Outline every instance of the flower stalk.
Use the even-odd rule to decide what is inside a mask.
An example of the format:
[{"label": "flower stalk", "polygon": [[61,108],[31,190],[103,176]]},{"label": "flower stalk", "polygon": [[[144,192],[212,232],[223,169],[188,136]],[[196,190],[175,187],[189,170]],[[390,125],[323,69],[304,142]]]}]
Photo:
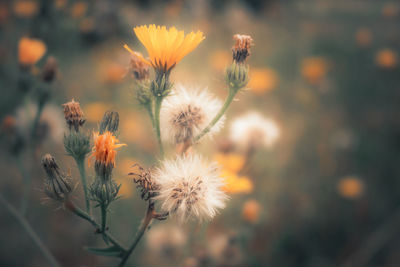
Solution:
[{"label": "flower stalk", "polygon": [[85,202],[86,208],[86,212],[89,214],[91,214],[91,209],[89,193],[87,182],[85,166],[85,158],[75,158],[76,163],[79,171],[83,189],[84,193]]}]

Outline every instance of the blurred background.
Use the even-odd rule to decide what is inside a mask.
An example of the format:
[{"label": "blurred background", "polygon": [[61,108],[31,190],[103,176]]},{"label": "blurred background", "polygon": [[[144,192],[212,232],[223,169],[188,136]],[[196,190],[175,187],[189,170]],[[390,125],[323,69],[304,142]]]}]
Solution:
[{"label": "blurred background", "polygon": [[[129,70],[129,53],[122,48],[125,43],[146,55],[146,51],[132,32],[134,26],[148,24],[174,26],[187,32],[201,30],[207,38],[173,70],[171,81],[193,88],[207,88],[222,99],[226,96],[224,70],[231,62],[232,35],[238,33],[252,35],[255,45],[248,60],[251,78],[246,91],[240,93],[228,111],[225,129],[213,140],[203,144],[200,149],[206,157],[221,162],[225,175],[235,177],[228,204],[213,221],[205,224],[190,223],[177,227],[176,221],[155,222],[131,258],[130,266],[325,266],[400,266],[400,74],[399,69],[400,35],[400,5],[399,1],[351,0],[264,1],[258,0],[139,1],[117,0],[79,1],[72,0],[1,0],[0,5],[0,141],[1,195],[18,208],[25,184],[31,180],[26,218],[63,266],[117,266],[118,260],[93,255],[84,250],[84,246],[102,246],[102,241],[90,224],[43,200],[42,183],[45,175],[40,165],[40,157],[47,152],[53,154],[61,167],[77,182],[79,176],[72,159],[66,155],[62,142],[66,128],[61,105],[73,99],[80,102],[86,118],[86,131],[96,130],[103,113],[109,109],[118,110],[121,120],[119,140],[129,145],[119,150],[114,178],[121,184],[122,198],[111,205],[110,230],[126,244],[131,240],[146,209],[128,173],[135,162],[149,167],[157,162],[157,143],[146,113],[136,101],[133,78]],[[4,207],[0,205],[0,266],[47,266],[47,262],[29,237]],[[258,148],[249,156],[230,148],[229,131],[232,121],[249,111],[256,111],[275,122],[281,134],[270,145]],[[19,63],[18,44],[22,37],[39,38],[47,47],[45,55],[27,71]],[[58,61],[58,69],[53,82],[44,82],[43,69],[50,55]],[[39,105],[45,99],[46,103],[32,140],[30,133]],[[79,186],[75,193],[75,201],[83,206],[83,195]],[[93,179],[93,170],[88,168],[89,179]]]}]

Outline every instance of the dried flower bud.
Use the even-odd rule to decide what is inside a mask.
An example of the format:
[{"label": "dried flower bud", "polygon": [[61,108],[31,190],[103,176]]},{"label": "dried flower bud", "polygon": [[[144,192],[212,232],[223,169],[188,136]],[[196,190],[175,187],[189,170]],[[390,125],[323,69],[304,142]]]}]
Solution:
[{"label": "dried flower bud", "polygon": [[66,103],[62,105],[64,108],[64,113],[65,119],[70,130],[74,127],[75,131],[79,133],[79,127],[80,127],[85,123],[85,119],[83,117],[83,112],[81,109],[79,102],[75,102],[73,98],[72,101]]},{"label": "dried flower bud", "polygon": [[241,63],[245,61],[246,59],[250,54],[250,47],[254,45],[253,40],[250,35],[245,35],[235,34],[233,37],[234,41],[235,39],[235,44],[233,48],[232,47],[233,56],[233,60],[237,63]]},{"label": "dried flower bud", "polygon": [[153,179],[152,180],[151,172],[149,169],[145,169],[137,164],[136,164],[132,166],[134,167],[138,166],[138,173],[134,172],[129,172],[131,173],[127,174],[133,176],[133,180],[136,185],[137,183],[137,188],[140,189],[141,193],[141,198],[146,201],[156,196],[157,194],[157,190],[159,190],[159,186],[155,183]]},{"label": "dried flower bud", "polygon": [[149,66],[143,61],[141,53],[133,51],[133,53],[131,53],[130,68],[136,80],[141,81],[149,79]]},{"label": "dried flower bud", "polygon": [[44,182],[44,191],[47,196],[52,199],[58,201],[63,201],[67,199],[69,195],[72,191],[72,187],[70,183],[70,179],[65,176],[61,171],[59,167],[55,161],[54,157],[49,154],[45,154],[42,159],[42,165],[46,173],[46,178]]},{"label": "dried flower bud", "polygon": [[55,78],[57,76],[58,70],[58,63],[56,59],[52,56],[49,56],[43,68],[42,73],[42,79],[46,82],[52,82]]},{"label": "dried flower bud", "polygon": [[118,112],[112,111],[107,111],[104,115],[101,121],[99,129],[99,133],[102,134],[105,132],[110,132],[114,134],[117,132],[119,125],[119,116]]}]

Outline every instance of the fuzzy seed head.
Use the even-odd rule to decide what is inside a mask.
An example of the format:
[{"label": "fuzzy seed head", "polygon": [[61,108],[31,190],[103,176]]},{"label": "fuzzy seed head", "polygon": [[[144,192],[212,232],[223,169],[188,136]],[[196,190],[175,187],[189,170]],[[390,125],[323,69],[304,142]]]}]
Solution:
[{"label": "fuzzy seed head", "polygon": [[216,215],[218,209],[225,207],[225,202],[227,197],[222,190],[223,181],[219,176],[219,172],[216,164],[206,162],[198,155],[190,155],[188,156],[178,157],[174,160],[166,160],[162,162],[160,167],[156,170],[153,176],[154,180],[159,186],[159,195],[155,198],[161,202],[161,208],[165,211],[172,215],[175,214],[179,219],[183,221],[191,218],[195,218],[199,220],[210,219]]},{"label": "fuzzy seed head", "polygon": [[[171,94],[171,95],[164,100],[161,111],[161,128],[164,129],[162,138],[166,141],[176,144],[187,142],[200,133],[211,121],[220,109],[222,105],[221,101],[213,97],[205,90],[194,90],[190,91],[182,86],[178,86]],[[222,128],[225,119],[223,116],[206,136],[210,137]]]},{"label": "fuzzy seed head", "polygon": [[258,146],[262,146],[269,147],[273,145],[280,135],[280,131],[276,123],[272,120],[264,117],[257,112],[250,112],[234,120],[231,125],[230,132],[230,136],[231,140],[241,148],[246,150],[247,149],[257,148]]}]

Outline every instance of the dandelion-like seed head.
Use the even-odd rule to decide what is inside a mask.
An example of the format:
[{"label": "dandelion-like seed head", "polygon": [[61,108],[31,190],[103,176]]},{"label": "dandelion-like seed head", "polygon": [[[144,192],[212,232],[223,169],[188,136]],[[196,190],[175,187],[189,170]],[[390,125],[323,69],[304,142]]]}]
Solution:
[{"label": "dandelion-like seed head", "polygon": [[[184,31],[178,31],[174,26],[168,29],[164,26],[157,26],[153,24],[148,26],[147,25],[135,27],[134,31],[140,41],[145,47],[149,55],[149,60],[145,59],[141,57],[142,61],[155,68],[158,72],[165,73],[169,72],[181,59],[196,48],[205,37],[202,32],[198,31],[196,33],[192,32],[186,35],[185,36]],[[124,47],[132,54],[133,51],[126,45]]]},{"label": "dandelion-like seed head", "polygon": [[247,149],[255,148],[261,146],[269,147],[275,143],[278,138],[280,134],[279,128],[275,122],[269,119],[264,117],[257,112],[251,112],[234,120],[231,125],[230,132],[230,137],[232,141],[242,148]]},{"label": "dandelion-like seed head", "polygon": [[146,201],[152,198],[157,195],[157,192],[159,188],[159,185],[155,183],[155,182],[152,177],[151,171],[150,169],[146,169],[136,164],[132,167],[137,167],[138,171],[132,172],[131,171],[128,175],[132,176],[133,178],[134,183],[137,184],[137,188],[140,189],[141,193],[141,198]]},{"label": "dandelion-like seed head", "polygon": [[207,219],[214,217],[218,209],[223,208],[227,197],[221,188],[223,184],[222,180],[219,176],[219,172],[216,164],[207,162],[197,155],[191,155],[187,156],[179,157],[173,160],[164,160],[159,168],[155,172],[153,176],[154,180],[159,186],[159,194],[155,199],[160,200],[162,209],[172,215],[174,214],[181,220],[186,220],[192,217],[200,220]]},{"label": "dandelion-like seed head", "polygon": [[233,56],[233,60],[238,63],[243,63],[250,54],[250,48],[254,45],[252,37],[248,35],[235,34],[233,37],[235,44],[233,48],[232,49]]},{"label": "dandelion-like seed head", "polygon": [[125,145],[126,144],[118,144],[119,141],[111,132],[107,131],[102,134],[94,133],[94,144],[90,158],[94,157],[96,162],[106,166],[115,166],[115,158],[117,153],[116,149]]},{"label": "dandelion-like seed head", "polygon": [[[212,96],[205,90],[194,90],[190,91],[182,86],[178,86],[171,94],[169,97],[164,100],[161,111],[161,127],[164,129],[162,137],[165,140],[175,144],[187,142],[200,133],[211,121],[222,105],[222,102]],[[220,130],[224,123],[224,116],[217,123],[206,136],[211,136]]]},{"label": "dandelion-like seed head", "polygon": [[62,105],[64,109],[64,113],[65,119],[70,130],[74,127],[75,131],[78,132],[80,127],[85,123],[85,120],[83,116],[84,115],[82,110],[81,109],[79,102],[75,102],[73,98],[72,101],[66,103]]},{"label": "dandelion-like seed head", "polygon": [[62,201],[66,199],[73,189],[71,185],[70,180],[64,173],[62,173],[53,156],[47,154],[42,157],[42,165],[46,173],[46,178],[44,181],[44,191],[47,196],[51,199],[58,201]]}]

